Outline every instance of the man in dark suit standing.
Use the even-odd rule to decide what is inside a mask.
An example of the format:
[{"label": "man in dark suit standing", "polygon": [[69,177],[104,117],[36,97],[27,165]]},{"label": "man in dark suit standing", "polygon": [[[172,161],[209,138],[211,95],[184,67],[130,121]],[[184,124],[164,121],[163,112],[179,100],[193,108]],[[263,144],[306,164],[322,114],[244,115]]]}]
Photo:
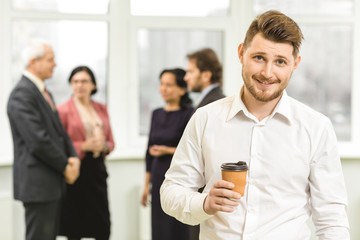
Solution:
[{"label": "man in dark suit standing", "polygon": [[198,108],[224,97],[221,87],[222,83],[222,66],[216,54],[213,50],[209,48],[205,48],[189,54],[187,55],[188,61],[188,65],[187,72],[184,79],[187,83],[188,89],[192,92],[197,92],[201,93],[194,105]]},{"label": "man in dark suit standing", "polygon": [[[194,92],[199,92],[200,94],[195,103],[195,107],[198,108],[206,105],[221,98],[226,97],[223,93],[221,88],[222,82],[222,66],[216,54],[211,48],[206,48],[187,54],[188,62],[188,66],[186,74],[184,78],[187,84],[189,91]],[[199,240],[199,224],[190,228],[190,240]],[[200,192],[204,191],[202,187],[199,191]]]},{"label": "man in dark suit standing", "polygon": [[57,234],[61,201],[65,188],[65,181],[70,184],[74,183],[79,174],[80,161],[72,145],[71,141],[62,126],[52,98],[44,84],[45,79],[51,78],[55,64],[53,51],[50,45],[43,41],[38,40],[30,43],[24,50],[24,57],[27,63],[26,70],[21,79],[12,92],[8,102],[7,111],[12,131],[14,150],[13,176],[14,192],[14,198],[23,202],[25,210],[26,230],[26,240],[55,240]]}]

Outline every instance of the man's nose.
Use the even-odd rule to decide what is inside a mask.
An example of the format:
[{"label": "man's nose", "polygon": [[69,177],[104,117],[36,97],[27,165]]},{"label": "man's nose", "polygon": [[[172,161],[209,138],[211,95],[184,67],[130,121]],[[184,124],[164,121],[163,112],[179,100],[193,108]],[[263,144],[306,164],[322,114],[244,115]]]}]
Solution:
[{"label": "man's nose", "polygon": [[263,68],[261,72],[261,73],[264,77],[268,79],[272,77],[273,75],[273,65],[270,63],[266,63]]}]

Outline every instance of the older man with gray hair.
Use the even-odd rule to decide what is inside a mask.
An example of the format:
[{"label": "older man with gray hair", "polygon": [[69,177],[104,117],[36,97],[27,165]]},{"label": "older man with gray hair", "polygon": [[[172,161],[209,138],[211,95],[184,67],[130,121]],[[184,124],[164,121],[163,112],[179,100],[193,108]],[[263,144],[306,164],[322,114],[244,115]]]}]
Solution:
[{"label": "older man with gray hair", "polygon": [[44,81],[52,76],[55,65],[54,53],[50,45],[42,40],[34,40],[24,49],[23,56],[26,61],[26,68],[21,79],[12,91],[8,102],[7,111],[11,127],[14,149],[13,177],[14,191],[14,198],[23,202],[25,210],[26,230],[26,240],[55,240],[57,235],[60,213],[60,204],[65,188],[65,182],[73,184],[79,175],[80,161],[67,134],[62,126],[51,95],[46,89]]}]

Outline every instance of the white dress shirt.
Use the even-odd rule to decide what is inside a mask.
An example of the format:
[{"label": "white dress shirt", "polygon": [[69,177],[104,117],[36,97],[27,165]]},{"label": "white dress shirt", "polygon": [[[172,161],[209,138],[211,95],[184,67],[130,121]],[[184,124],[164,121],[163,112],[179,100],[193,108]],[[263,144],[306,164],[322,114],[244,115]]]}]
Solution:
[{"label": "white dress shirt", "polygon": [[49,93],[45,91],[46,87],[46,86],[43,80],[42,80],[33,74],[26,70],[25,70],[23,74],[25,76],[35,84],[35,85],[39,90],[45,99],[52,109],[54,111],[56,110],[55,107],[53,100],[51,98]]},{"label": "white dress shirt", "polygon": [[26,70],[23,73],[24,77],[25,76],[33,82],[42,94],[44,97],[46,101],[45,90],[45,86],[46,88],[44,81],[39,78],[33,74]]},{"label": "white dress shirt", "polygon": [[44,81],[39,78],[33,74],[28,71],[25,70],[23,73],[23,75],[30,79],[37,87],[42,94],[44,94],[45,86],[45,85]]},{"label": "white dress shirt", "polygon": [[[311,215],[315,225],[317,237],[322,240],[350,240],[347,213],[347,197],[337,145],[336,137],[331,123],[328,118],[290,97],[285,92],[272,114],[260,122],[247,110],[241,99],[240,94],[222,99],[197,110],[189,122],[174,155],[172,162],[160,191],[162,207],[165,212],[190,225],[200,224],[200,240],[215,240],[220,239],[229,240],[235,239],[248,240],[252,239],[263,240],[309,240],[311,235],[307,223]],[[203,202],[214,183],[221,179],[221,163],[234,162],[247,161],[249,168],[245,193],[233,213],[217,212],[214,216],[206,214],[203,209]],[[202,194],[196,190],[207,184]]]}]

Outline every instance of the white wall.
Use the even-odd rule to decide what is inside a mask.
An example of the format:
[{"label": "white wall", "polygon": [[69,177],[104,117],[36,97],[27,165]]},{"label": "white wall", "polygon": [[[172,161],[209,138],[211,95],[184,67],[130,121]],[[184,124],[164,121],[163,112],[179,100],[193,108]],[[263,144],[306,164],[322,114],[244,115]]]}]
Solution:
[{"label": "white wall", "polygon": [[350,226],[351,239],[355,240],[360,239],[360,195],[359,175],[360,169],[360,159],[354,159],[350,160],[343,160],[343,169],[348,195],[348,204],[349,202],[348,214]]},{"label": "white wall", "polygon": [[[149,209],[143,209],[140,205],[140,195],[144,177],[145,166],[143,160],[112,160],[107,163],[109,175],[109,198],[111,211],[112,227],[111,240],[150,240],[150,228]],[[11,171],[11,166],[0,166],[0,240],[19,240],[23,239],[24,233],[24,225],[23,208],[21,204],[12,200]],[[343,169],[348,192],[349,204],[348,214],[351,228],[351,239],[360,239],[360,228],[358,227],[360,223],[360,188],[358,183],[360,168],[360,159],[356,159],[350,160],[343,160]]]}]

